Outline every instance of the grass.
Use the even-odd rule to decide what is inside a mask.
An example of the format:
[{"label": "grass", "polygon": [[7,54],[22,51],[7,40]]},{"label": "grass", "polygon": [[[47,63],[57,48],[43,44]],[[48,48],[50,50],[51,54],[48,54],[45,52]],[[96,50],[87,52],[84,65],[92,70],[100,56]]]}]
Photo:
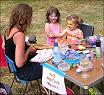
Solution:
[{"label": "grass", "polygon": [[95,34],[101,32],[99,31],[103,30],[103,0],[33,0],[35,1],[31,0],[11,0],[5,1],[7,0],[2,0],[0,1],[1,7],[1,22],[0,20],[1,24],[0,29],[3,34],[5,30],[5,28],[6,28],[9,21],[9,19],[10,13],[12,9],[16,4],[21,3],[26,3],[32,6],[33,7],[33,11],[32,26],[30,27],[27,35],[31,35],[35,34],[37,36],[38,42],[39,43],[45,43],[44,31],[45,19],[46,10],[51,6],[56,6],[59,10],[61,14],[61,22],[64,28],[65,26],[65,22],[66,16],[71,14],[75,14],[82,18],[85,22],[94,26],[95,30]]},{"label": "grass", "polygon": [[[82,18],[84,21],[84,22],[89,24],[93,26],[94,26],[95,30],[95,34],[98,33],[104,32],[104,26],[103,24],[104,20],[103,16],[104,10],[103,12],[104,6],[103,8],[104,4],[103,0],[0,0],[0,32],[3,34],[7,26],[9,21],[10,13],[11,12],[13,7],[19,3],[26,3],[32,6],[33,9],[33,13],[32,24],[28,31],[27,35],[30,35],[28,36],[35,34],[37,37],[38,42],[36,43],[44,44],[45,42],[44,28],[45,22],[45,15],[47,10],[50,6],[54,6],[58,8],[61,14],[61,22],[64,28],[65,26],[66,28],[65,22],[66,16],[71,14],[75,14]],[[12,74],[9,74],[9,70],[7,69],[0,69],[1,79],[2,82],[7,82],[5,83],[10,84],[11,78],[12,80]],[[101,91],[103,87],[99,88],[101,86],[98,87]],[[16,88],[18,86],[14,87],[17,92],[18,92]],[[79,89],[80,88],[76,89],[79,90]],[[10,81],[8,81],[9,79]],[[78,92],[77,90],[76,92]]]}]

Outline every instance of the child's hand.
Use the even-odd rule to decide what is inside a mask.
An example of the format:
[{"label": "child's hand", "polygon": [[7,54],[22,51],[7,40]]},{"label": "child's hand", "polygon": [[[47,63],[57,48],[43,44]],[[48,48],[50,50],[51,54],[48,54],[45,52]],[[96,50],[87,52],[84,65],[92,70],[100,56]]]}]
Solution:
[{"label": "child's hand", "polygon": [[59,37],[59,34],[54,34],[55,37]]},{"label": "child's hand", "polygon": [[55,37],[53,33],[49,33],[48,36],[49,37]]},{"label": "child's hand", "polygon": [[54,37],[54,35],[52,34],[50,34],[49,37]]}]

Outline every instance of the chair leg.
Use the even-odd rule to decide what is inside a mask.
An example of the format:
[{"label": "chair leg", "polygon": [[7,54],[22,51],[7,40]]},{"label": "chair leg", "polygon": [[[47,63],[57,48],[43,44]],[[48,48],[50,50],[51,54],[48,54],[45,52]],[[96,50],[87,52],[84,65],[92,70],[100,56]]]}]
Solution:
[{"label": "chair leg", "polygon": [[32,82],[30,80],[30,84],[32,88]]},{"label": "chair leg", "polygon": [[49,92],[49,90],[42,85],[40,83],[40,85],[44,91],[44,95],[50,95]]},{"label": "chair leg", "polygon": [[12,88],[15,78],[14,76],[11,86],[9,87]]},{"label": "chair leg", "polygon": [[71,87],[70,88],[72,89],[74,84],[75,83],[71,82]]},{"label": "chair leg", "polygon": [[28,83],[26,83],[25,89],[23,93],[23,95],[25,95],[25,91],[26,93]]},{"label": "chair leg", "polygon": [[41,95],[41,89],[40,84],[38,79],[37,81],[40,93],[40,95]]}]

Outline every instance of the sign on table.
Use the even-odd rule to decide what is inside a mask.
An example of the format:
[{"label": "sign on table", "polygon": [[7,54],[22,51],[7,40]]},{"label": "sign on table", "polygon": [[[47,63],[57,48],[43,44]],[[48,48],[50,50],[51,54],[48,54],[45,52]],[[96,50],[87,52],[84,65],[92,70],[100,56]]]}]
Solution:
[{"label": "sign on table", "polygon": [[44,63],[43,65],[42,63],[43,69],[42,81],[42,85],[50,90],[51,90],[59,94],[60,94],[66,95],[66,90],[64,81],[64,77],[65,73],[50,65],[46,63]]}]

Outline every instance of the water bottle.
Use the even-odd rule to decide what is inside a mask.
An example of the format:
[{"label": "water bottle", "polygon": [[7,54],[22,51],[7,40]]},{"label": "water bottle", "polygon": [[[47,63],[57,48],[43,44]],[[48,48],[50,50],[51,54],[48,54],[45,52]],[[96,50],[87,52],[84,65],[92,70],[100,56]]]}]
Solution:
[{"label": "water bottle", "polygon": [[56,41],[55,40],[53,51],[53,61],[55,65],[58,65],[60,63],[61,59],[61,55],[60,50],[58,46],[58,42]]}]

